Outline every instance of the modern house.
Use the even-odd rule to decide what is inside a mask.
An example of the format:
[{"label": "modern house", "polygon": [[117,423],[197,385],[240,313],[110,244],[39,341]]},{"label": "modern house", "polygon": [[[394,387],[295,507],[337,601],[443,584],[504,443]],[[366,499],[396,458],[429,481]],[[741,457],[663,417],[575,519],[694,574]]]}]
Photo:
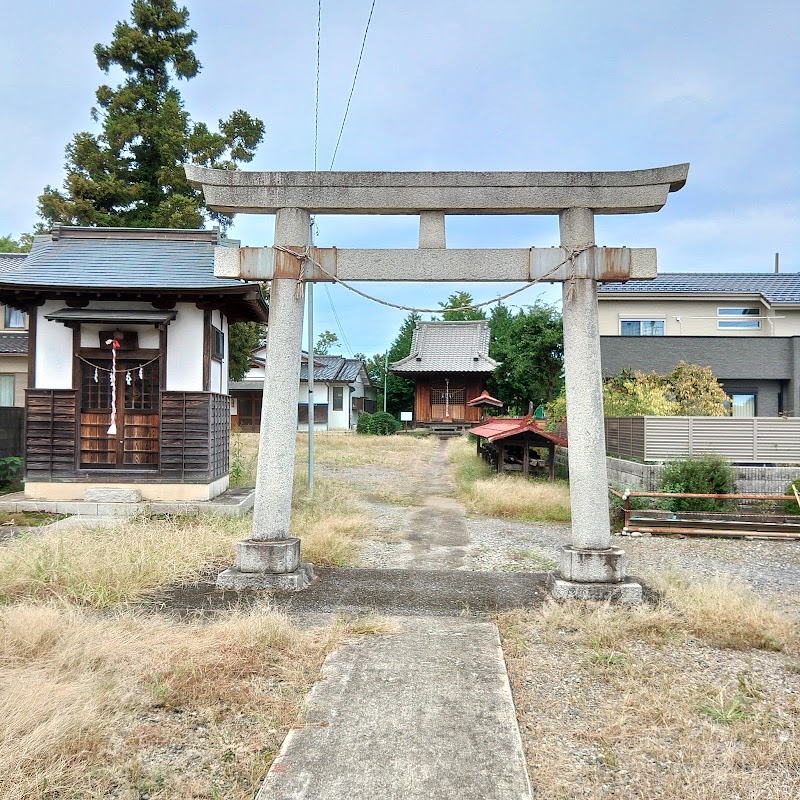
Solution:
[{"label": "modern house", "polygon": [[26,406],[26,495],[35,499],[80,500],[88,488],[136,488],[146,500],[203,500],[216,496],[227,489],[230,419],[228,388],[228,325],[239,320],[267,321],[268,311],[257,284],[214,278],[214,247],[239,246],[220,237],[219,231],[57,227],[49,235],[36,237],[30,255],[0,273],[0,303],[28,315],[30,344],[28,349]]},{"label": "modern house", "polygon": [[632,280],[625,283],[601,284],[598,288],[602,367],[606,374],[614,374],[625,368],[664,373],[671,371],[680,360],[710,367],[732,401],[732,416],[800,416],[800,273],[665,273],[652,280]]},{"label": "modern house", "polygon": [[414,425],[476,423],[481,420],[481,409],[469,403],[480,396],[485,388],[485,381],[498,365],[489,355],[489,326],[486,320],[472,321],[440,321],[418,322],[412,336],[411,352],[409,356],[390,365],[390,372],[415,381],[414,411]]},{"label": "modern house", "polygon": [[[0,407],[24,407],[25,391],[28,385],[28,323],[25,311],[10,305],[0,304]],[[0,275],[16,268],[23,263],[28,254],[22,253],[0,253]]]},{"label": "modern house", "polygon": [[[376,389],[372,385],[366,371],[364,362],[359,359],[349,359],[336,355],[314,355],[314,429],[325,431],[355,429],[360,412],[374,412],[376,408]],[[250,368],[242,381],[230,383],[231,404],[231,423],[234,428],[246,432],[258,431],[260,427],[266,357],[266,346],[253,351],[250,362]],[[298,430],[308,430],[308,355],[303,353],[298,394]]]}]

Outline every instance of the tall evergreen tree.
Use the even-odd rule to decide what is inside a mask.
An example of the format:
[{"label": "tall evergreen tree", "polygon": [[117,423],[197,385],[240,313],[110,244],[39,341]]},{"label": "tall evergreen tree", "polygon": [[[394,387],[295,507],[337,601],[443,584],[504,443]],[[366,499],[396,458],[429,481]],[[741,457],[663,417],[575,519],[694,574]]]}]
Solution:
[{"label": "tall evergreen tree", "polygon": [[177,7],[174,0],[133,0],[130,22],[118,22],[109,45],[96,44],[94,52],[99,68],[108,74],[112,67],[119,67],[127,77],[116,89],[104,84],[95,91],[98,107],[91,110],[92,118],[100,123],[101,133],[78,132],[66,149],[66,176],[62,192],[47,185],[39,200],[39,213],[44,222],[86,225],[179,228],[202,227],[207,216],[226,228],[232,218],[205,209],[201,192],[188,184],[182,166],[188,162],[216,168],[235,169],[240,162],[250,162],[264,134],[264,123],[242,110],[235,111],[225,120],[219,120],[219,132],[212,132],[205,123],[192,121],[172,80],[193,79],[202,68],[192,49],[198,35],[188,27],[189,10]]},{"label": "tall evergreen tree", "polygon": [[438,303],[443,312],[442,316],[445,321],[462,321],[481,320],[486,319],[485,312],[481,309],[467,308],[474,303],[473,297],[468,292],[460,291],[450,295],[445,303]]},{"label": "tall evergreen tree", "polygon": [[[401,411],[407,411],[413,409],[414,382],[389,372],[386,378],[386,400],[387,412],[396,415]],[[415,312],[411,312],[404,320],[397,336],[390,347],[388,353],[388,363],[390,364],[410,355],[413,332],[421,316]],[[372,360],[375,366],[379,365],[375,375],[370,374],[371,379],[375,380],[382,389],[384,378],[383,361],[381,356],[374,356]]]}]

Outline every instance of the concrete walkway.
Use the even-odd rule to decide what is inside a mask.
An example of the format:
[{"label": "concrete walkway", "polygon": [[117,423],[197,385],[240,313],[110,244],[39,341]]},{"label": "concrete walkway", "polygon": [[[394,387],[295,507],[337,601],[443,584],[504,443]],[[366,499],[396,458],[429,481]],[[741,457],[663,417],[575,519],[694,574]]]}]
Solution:
[{"label": "concrete walkway", "polygon": [[475,800],[530,800],[531,790],[498,634],[494,624],[461,619],[428,617],[391,619],[397,633],[367,637],[343,646],[325,661],[322,678],[309,697],[305,724],[290,731],[260,791],[256,800]]}]

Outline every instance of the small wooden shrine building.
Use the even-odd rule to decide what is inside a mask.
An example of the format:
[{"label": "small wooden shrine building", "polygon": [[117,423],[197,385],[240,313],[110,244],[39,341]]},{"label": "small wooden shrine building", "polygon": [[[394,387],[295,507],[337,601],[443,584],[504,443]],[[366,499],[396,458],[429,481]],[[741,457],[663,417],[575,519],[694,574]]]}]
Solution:
[{"label": "small wooden shrine building", "polygon": [[486,380],[498,365],[489,355],[489,329],[487,320],[472,321],[436,321],[418,322],[412,336],[411,352],[409,356],[390,365],[390,371],[402,377],[413,379],[415,384],[414,407],[414,425],[437,423],[451,424],[480,422],[481,410],[479,406],[470,405],[468,401],[478,398],[484,390]]},{"label": "small wooden shrine building", "polygon": [[555,478],[555,446],[567,447],[567,440],[555,434],[543,430],[532,416],[506,418],[500,417],[492,418],[468,431],[478,438],[477,453],[494,464],[498,473],[509,471],[520,471],[526,475],[536,472],[546,472],[551,481]]},{"label": "small wooden shrine building", "polygon": [[0,302],[29,313],[28,383],[26,398],[25,494],[34,499],[79,500],[90,487],[138,489],[143,498],[155,500],[208,500],[228,488],[230,419],[228,387],[228,325],[238,320],[267,321],[268,311],[257,284],[213,277],[215,247],[239,246],[220,237],[219,230],[185,230],[55,227],[50,235],[36,237],[30,254],[19,264],[0,273]]}]

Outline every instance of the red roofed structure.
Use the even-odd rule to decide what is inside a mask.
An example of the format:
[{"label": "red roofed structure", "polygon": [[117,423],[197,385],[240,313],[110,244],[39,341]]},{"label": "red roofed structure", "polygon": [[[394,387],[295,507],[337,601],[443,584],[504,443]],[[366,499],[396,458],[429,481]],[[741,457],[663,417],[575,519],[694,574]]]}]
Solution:
[{"label": "red roofed structure", "polygon": [[[567,440],[540,427],[531,415],[523,417],[503,418],[492,418],[481,424],[468,431],[478,437],[478,454],[495,464],[498,473],[509,471],[521,471],[526,475],[531,473],[532,469],[546,469],[550,480],[554,478],[555,446],[567,447]],[[547,448],[547,459],[542,458],[542,451]]]}]

